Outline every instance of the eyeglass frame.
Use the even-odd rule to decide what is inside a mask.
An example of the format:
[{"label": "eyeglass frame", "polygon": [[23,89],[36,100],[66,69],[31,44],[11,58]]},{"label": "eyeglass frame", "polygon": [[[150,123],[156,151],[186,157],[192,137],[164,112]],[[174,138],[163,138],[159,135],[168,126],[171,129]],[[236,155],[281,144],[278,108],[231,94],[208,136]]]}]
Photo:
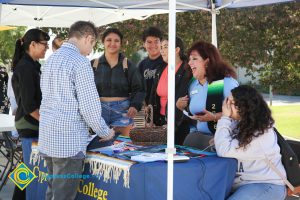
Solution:
[{"label": "eyeglass frame", "polygon": [[39,41],[36,42],[39,43],[45,46],[45,47],[49,47],[49,45],[47,41],[46,43]]}]

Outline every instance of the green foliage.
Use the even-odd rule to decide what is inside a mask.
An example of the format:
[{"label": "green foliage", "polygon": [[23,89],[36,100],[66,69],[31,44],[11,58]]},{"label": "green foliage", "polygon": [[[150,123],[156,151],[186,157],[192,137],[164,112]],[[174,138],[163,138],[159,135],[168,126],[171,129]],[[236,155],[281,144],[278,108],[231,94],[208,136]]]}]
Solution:
[{"label": "green foliage", "polygon": [[231,35],[226,32],[227,28],[221,30],[220,39],[221,37],[220,48],[223,53],[230,61],[236,65],[245,67],[250,70],[250,73],[257,70],[252,64],[263,65],[258,70],[261,78],[260,83],[265,87],[272,84],[276,93],[293,94],[300,89],[300,68],[299,64],[300,56],[300,25],[300,3],[289,3],[287,4],[282,4],[252,8],[233,10],[226,10],[220,15],[221,27],[232,27]]},{"label": "green foliage", "polygon": [[0,63],[6,65],[6,66],[10,66],[12,61],[13,55],[14,53],[16,40],[22,37],[24,33],[25,29],[25,27],[18,27],[18,28],[14,30],[10,30],[2,31],[0,33]]},{"label": "green foliage", "polygon": [[[59,37],[65,40],[69,39],[68,38],[69,30],[69,28],[63,28],[47,27],[43,27],[42,30],[48,33],[53,32],[51,33],[56,35],[56,37]],[[103,51],[103,47],[100,42],[97,42],[94,48],[94,51],[97,52]],[[98,29],[101,30],[101,28]]]},{"label": "green foliage", "polygon": [[58,37],[62,38],[63,39],[67,39],[69,30],[69,28],[60,28],[50,27],[52,28],[46,27],[42,27],[44,28],[40,28],[44,31],[48,33],[52,32],[54,34]]},{"label": "green foliage", "polygon": [[[247,74],[254,79],[253,72],[259,72],[260,76],[260,82],[263,88],[268,88],[272,83],[275,93],[294,94],[299,94],[300,88],[300,3],[294,2],[280,4],[236,9],[220,9],[221,13],[217,17],[217,24],[218,42],[219,48],[224,58],[228,60],[235,66],[239,66],[246,68]],[[108,27],[116,27],[124,34],[123,47],[124,53],[135,62],[139,61],[139,55],[135,53],[143,47],[142,32],[150,26],[158,26],[164,33],[166,37],[168,33],[168,14],[153,15],[144,21],[133,20],[129,20],[99,27],[100,34]],[[177,13],[177,36],[181,37],[186,45],[186,50],[194,42],[200,40],[211,41],[211,14],[206,11],[194,11],[192,12]],[[53,32],[66,35],[65,30],[59,28],[57,29],[52,29]],[[102,52],[103,47],[100,42],[94,49]]]},{"label": "green foliage", "polygon": [[[155,15],[150,17],[146,20],[142,21],[134,20],[128,20],[124,22],[120,22],[112,24],[107,25],[99,28],[99,31],[102,32],[108,27],[113,27],[117,28],[121,31],[124,36],[123,43],[123,50],[126,55],[131,58],[137,50],[143,48],[142,34],[145,29],[151,26],[155,26],[160,28],[164,34],[165,39],[168,33],[168,14],[161,14],[159,15]],[[190,46],[193,42],[201,39],[202,40],[210,41],[211,35],[211,27],[210,23],[208,23],[211,19],[210,13],[201,11],[195,11],[197,12],[192,12],[178,13],[176,27],[177,25],[177,35],[182,38],[186,45],[186,47]],[[191,24],[196,25],[191,27]]]},{"label": "green foliage", "polygon": [[[217,16],[217,24],[218,42],[219,48],[224,58],[228,60],[235,66],[240,66],[247,69],[248,75],[255,79],[252,74],[256,71],[260,73],[262,87],[267,87],[272,84],[276,92],[281,93],[295,94],[295,92],[300,89],[300,28],[300,4],[295,2],[288,3],[247,8],[235,9],[222,9],[220,15]],[[166,35],[168,32],[168,14],[162,14],[153,16],[144,21],[130,20],[123,22],[115,23],[107,26],[119,28],[124,35],[123,50],[130,59],[136,51],[142,47],[143,43],[141,38],[143,30],[150,26],[158,26]],[[182,38],[185,43],[187,48],[194,42],[198,40],[211,41],[211,13],[204,11],[195,11],[193,12],[177,13],[177,35]],[[106,26],[100,28],[105,31]],[[263,66],[258,68],[254,66]]]}]

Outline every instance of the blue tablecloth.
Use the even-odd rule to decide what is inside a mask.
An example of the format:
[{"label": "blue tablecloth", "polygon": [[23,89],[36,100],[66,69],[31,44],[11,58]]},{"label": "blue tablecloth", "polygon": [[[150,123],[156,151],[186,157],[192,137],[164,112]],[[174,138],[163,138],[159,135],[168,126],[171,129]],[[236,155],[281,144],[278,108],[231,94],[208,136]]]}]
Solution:
[{"label": "blue tablecloth", "polygon": [[[174,200],[223,200],[228,196],[235,176],[237,164],[235,159],[220,158],[215,156],[208,156],[210,157],[198,158],[194,158],[187,162],[183,163],[175,163],[174,168]],[[103,200],[159,200],[163,200],[167,199],[167,162],[154,162],[150,163],[143,163],[133,165],[130,170],[130,189],[123,187],[123,180],[121,177],[118,183],[113,182],[109,183],[104,183],[101,178],[100,180],[94,177],[81,180],[79,185],[77,199],[84,200],[94,199]],[[35,193],[37,200],[43,200],[46,191],[47,183],[41,179],[35,190],[29,191]],[[40,162],[39,169],[40,174],[47,171]],[[87,163],[83,174],[90,174],[89,166]],[[39,175],[37,170],[35,175]]]}]

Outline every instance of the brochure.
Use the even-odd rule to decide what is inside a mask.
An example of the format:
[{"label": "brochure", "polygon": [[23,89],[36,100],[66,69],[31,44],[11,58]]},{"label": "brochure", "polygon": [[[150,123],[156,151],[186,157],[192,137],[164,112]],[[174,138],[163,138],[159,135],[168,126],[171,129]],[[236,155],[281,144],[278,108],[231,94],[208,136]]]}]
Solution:
[{"label": "brochure", "polygon": [[[131,155],[131,160],[139,162],[146,162],[163,161],[167,161],[167,154],[163,153],[143,153],[138,155],[132,156]],[[181,155],[174,155],[173,159],[175,162],[178,161],[182,162],[187,161],[190,159],[189,157]]]}]

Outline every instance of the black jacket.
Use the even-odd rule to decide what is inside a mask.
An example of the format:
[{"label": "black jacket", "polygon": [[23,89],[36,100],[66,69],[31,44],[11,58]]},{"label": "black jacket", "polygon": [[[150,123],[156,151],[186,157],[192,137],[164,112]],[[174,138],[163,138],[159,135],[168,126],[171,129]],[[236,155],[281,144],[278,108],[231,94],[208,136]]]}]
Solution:
[{"label": "black jacket", "polygon": [[[128,70],[124,70],[123,66],[123,62],[124,56],[121,54],[119,54],[118,64],[112,68],[107,61],[104,54],[100,57],[97,69],[94,69],[95,81],[98,92],[100,97],[129,97],[130,101],[130,107],[135,107],[139,111],[142,107],[145,96],[145,92],[142,81],[142,77],[133,63],[128,60]],[[94,60],[91,64],[93,65]]]},{"label": "black jacket", "polygon": [[[188,89],[191,76],[190,68],[185,68],[186,63],[184,61],[176,73],[175,78],[175,105],[177,101],[179,97],[182,97],[188,94]],[[160,108],[160,98],[157,94],[156,90],[158,85],[159,80],[163,71],[166,67],[167,66],[164,66],[157,69],[150,97],[150,103],[153,107],[153,120],[155,125],[161,125],[161,121]],[[179,127],[182,122],[184,118],[182,111],[181,111],[175,106],[175,127]]]},{"label": "black jacket", "polygon": [[[40,123],[29,114],[40,108],[42,96],[40,86],[40,72],[41,74],[40,68],[41,66],[39,62],[35,61],[26,53],[18,63],[14,70],[12,78],[12,85],[18,107],[16,113],[15,117],[15,121],[19,121],[22,117],[29,123],[28,125],[38,126]],[[23,129],[18,129],[18,133],[19,133],[21,137],[38,137],[38,131],[36,130],[21,128]]]},{"label": "black jacket", "polygon": [[153,60],[152,60],[148,57],[147,57],[141,61],[138,65],[138,68],[141,75],[143,79],[143,83],[145,88],[146,94],[145,101],[146,105],[148,105],[150,100],[151,92],[153,84],[153,81],[155,77],[156,70],[159,68],[166,66],[166,64],[163,60],[162,56],[160,55],[159,57]]}]

